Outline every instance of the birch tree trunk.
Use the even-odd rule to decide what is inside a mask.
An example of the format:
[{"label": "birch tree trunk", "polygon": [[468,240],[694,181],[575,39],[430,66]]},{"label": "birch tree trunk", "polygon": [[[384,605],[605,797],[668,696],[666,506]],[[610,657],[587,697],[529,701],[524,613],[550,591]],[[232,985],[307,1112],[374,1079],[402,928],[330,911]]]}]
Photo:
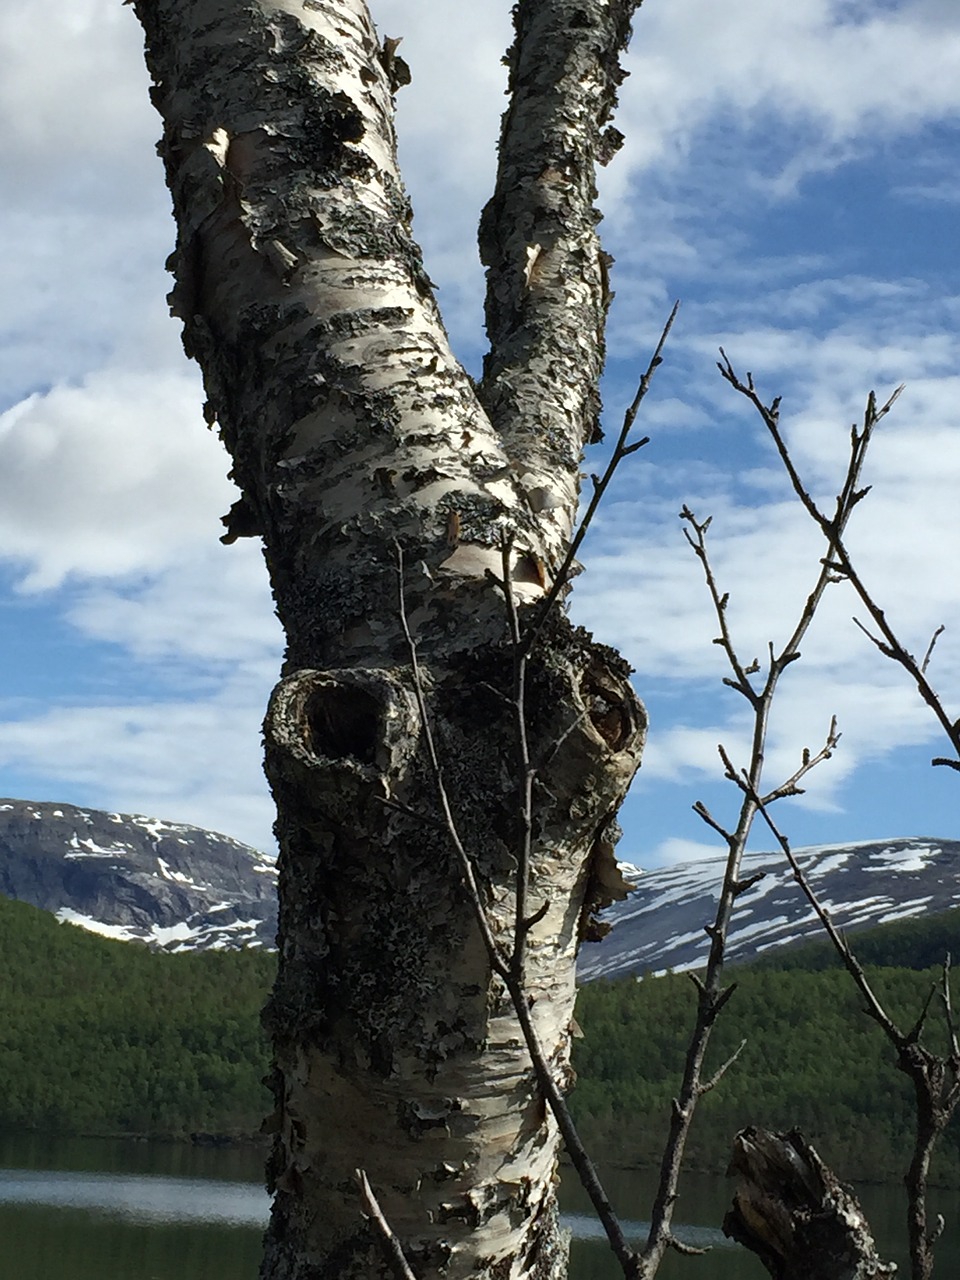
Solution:
[{"label": "birch tree trunk", "polygon": [[[571,536],[582,447],[596,438],[607,263],[595,238],[594,167],[618,141],[608,126],[634,0],[521,0],[497,187],[481,224],[491,348],[478,389],[452,355],[410,227],[411,213],[396,164],[392,101],[400,72],[389,42],[380,43],[363,0],[135,0],[164,131],[161,147],[178,226],[171,307],[184,323],[184,347],[203,367],[209,422],[218,424],[240,492],[224,540],[260,534],[288,650],[265,720],[266,770],[277,802],[280,855],[280,972],[265,1018],[274,1043],[275,1145],[268,1172],[276,1197],[261,1276],[266,1280],[370,1279],[390,1274],[362,1210],[353,1173],[362,1166],[418,1277],[561,1278],[567,1250],[555,1213],[556,1130],[539,1097],[514,1013],[489,963],[443,829],[412,815],[437,812],[396,600],[396,546],[404,549],[406,597],[448,785],[497,934],[511,930],[517,826],[514,727],[500,693],[508,691],[510,659],[502,597],[490,581],[505,533],[512,540],[514,593],[526,611],[542,599]],[[532,933],[527,969],[532,1013],[557,1078],[566,1082],[577,942],[592,909],[616,892],[615,813],[639,761],[645,718],[621,659],[558,616],[546,629],[528,670],[531,756],[550,758],[536,787],[530,905],[549,907]]]}]

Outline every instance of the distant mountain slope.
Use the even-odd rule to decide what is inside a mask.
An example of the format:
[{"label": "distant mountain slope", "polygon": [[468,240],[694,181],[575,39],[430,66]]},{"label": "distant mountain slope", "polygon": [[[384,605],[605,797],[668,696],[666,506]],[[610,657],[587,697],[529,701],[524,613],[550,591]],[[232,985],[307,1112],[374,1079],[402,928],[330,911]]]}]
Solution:
[{"label": "distant mountain slope", "polygon": [[[112,939],[140,941],[157,950],[179,951],[274,946],[277,923],[275,860],[226,836],[185,825],[67,805],[0,799],[0,894],[38,907]],[[908,838],[798,850],[814,886],[840,925],[850,932],[887,922],[946,911],[960,904],[960,841]],[[702,966],[708,947],[704,927],[713,917],[723,863],[719,858],[641,873],[634,893],[604,914],[615,927],[601,943],[584,946],[578,968],[580,981]],[[765,877],[739,900],[728,953],[731,960],[747,960],[784,945],[819,937],[819,926],[780,854],[747,854],[743,876],[763,871]]]},{"label": "distant mountain slope", "polygon": [[[946,911],[960,903],[960,841],[903,838],[796,850],[798,857],[821,901],[828,907],[836,923],[848,932],[909,917]],[[696,967],[704,964],[709,943],[703,927],[713,920],[724,861],[712,859],[643,873],[631,897],[611,907],[603,917],[615,927],[600,943],[584,946],[577,973],[581,981]],[[745,960],[780,946],[817,936],[820,926],[781,853],[746,854],[743,866],[744,879],[762,870],[765,877],[738,900],[728,951],[730,960]]]},{"label": "distant mountain slope", "polygon": [[155,948],[173,951],[273,946],[276,930],[276,871],[273,859],[228,837],[186,825],[59,804],[0,799],[0,893],[54,913],[57,917],[118,940],[139,940]]}]

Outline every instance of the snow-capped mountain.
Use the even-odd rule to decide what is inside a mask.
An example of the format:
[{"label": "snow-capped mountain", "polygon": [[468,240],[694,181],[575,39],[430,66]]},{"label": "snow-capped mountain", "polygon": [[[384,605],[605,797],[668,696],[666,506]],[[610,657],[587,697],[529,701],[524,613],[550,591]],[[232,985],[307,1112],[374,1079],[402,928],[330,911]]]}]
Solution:
[{"label": "snow-capped mountain", "polygon": [[148,818],[55,804],[0,799],[0,893],[50,911],[60,919],[116,939],[141,941],[155,948],[172,951],[274,946],[277,921],[275,860],[228,837],[193,827]]},{"label": "snow-capped mountain", "polygon": [[[32,904],[102,935],[170,951],[274,946],[277,921],[275,859],[223,835],[185,825],[67,805],[0,799],[0,894]],[[960,906],[960,841],[905,838],[797,850],[812,885],[836,922],[848,931]],[[584,945],[578,967],[580,981],[692,968],[704,964],[709,944],[703,927],[713,920],[723,867],[722,857],[630,875],[637,888],[603,915],[614,927],[601,942]],[[741,877],[763,872],[763,878],[738,899],[728,949],[730,960],[747,959],[775,947],[821,936],[819,924],[780,853],[746,854]]]},{"label": "snow-capped mountain", "polygon": [[[828,908],[835,923],[848,932],[915,916],[945,911],[960,904],[960,841],[903,838],[797,849],[797,857],[821,903]],[[704,965],[710,942],[703,927],[713,921],[723,872],[723,858],[663,868],[642,874],[630,896],[603,913],[612,930],[600,943],[584,946],[577,972],[581,981],[693,968]],[[817,919],[781,853],[757,853],[744,856],[742,879],[763,871],[763,878],[737,900],[727,952],[729,960],[744,960],[776,947],[824,935]]]}]

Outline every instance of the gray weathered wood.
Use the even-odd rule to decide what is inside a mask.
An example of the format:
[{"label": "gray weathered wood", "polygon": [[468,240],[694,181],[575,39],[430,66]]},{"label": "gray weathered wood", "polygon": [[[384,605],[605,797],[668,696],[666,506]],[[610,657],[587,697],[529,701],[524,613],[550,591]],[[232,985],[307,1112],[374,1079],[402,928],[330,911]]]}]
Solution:
[{"label": "gray weathered wood", "polygon": [[868,1223],[852,1190],[838,1180],[796,1129],[782,1135],[750,1127],[737,1134],[729,1173],[738,1177],[733,1206],[724,1219],[724,1232],[758,1255],[773,1280],[877,1280],[895,1274],[897,1265],[880,1260]]}]

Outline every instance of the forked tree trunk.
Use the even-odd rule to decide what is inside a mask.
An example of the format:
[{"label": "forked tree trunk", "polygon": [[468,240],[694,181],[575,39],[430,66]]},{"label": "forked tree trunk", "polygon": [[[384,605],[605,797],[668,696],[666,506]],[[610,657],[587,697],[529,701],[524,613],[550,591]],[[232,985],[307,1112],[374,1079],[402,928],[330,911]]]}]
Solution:
[{"label": "forked tree trunk", "polygon": [[[607,277],[594,229],[594,165],[617,141],[606,127],[635,0],[524,0],[519,6],[498,186],[482,223],[492,347],[479,390],[453,358],[410,227],[410,209],[396,168],[391,95],[401,75],[390,44],[380,45],[363,0],[136,0],[164,133],[161,145],[178,226],[172,308],[183,321],[185,349],[203,366],[209,422],[217,422],[243,496],[229,515],[226,539],[260,533],[288,650],[265,723],[267,769],[278,807],[281,912],[279,977],[266,1015],[275,1048],[272,1183],[277,1192],[262,1272],[264,1280],[369,1280],[389,1272],[362,1211],[353,1173],[362,1165],[418,1277],[562,1277],[567,1265],[555,1208],[556,1127],[539,1099],[517,1022],[485,954],[445,832],[422,816],[437,813],[396,600],[396,546],[404,550],[406,597],[450,793],[498,935],[511,930],[517,784],[503,599],[487,575],[499,571],[501,538],[512,538],[515,593],[527,611],[541,599],[571,535],[582,446],[595,438]],[[558,1079],[566,1080],[576,944],[584,918],[613,882],[614,815],[639,760],[645,718],[618,657],[557,617],[536,650],[529,675],[531,754],[546,763],[535,796],[531,907],[548,906],[532,936],[528,967],[532,1012]]]}]

